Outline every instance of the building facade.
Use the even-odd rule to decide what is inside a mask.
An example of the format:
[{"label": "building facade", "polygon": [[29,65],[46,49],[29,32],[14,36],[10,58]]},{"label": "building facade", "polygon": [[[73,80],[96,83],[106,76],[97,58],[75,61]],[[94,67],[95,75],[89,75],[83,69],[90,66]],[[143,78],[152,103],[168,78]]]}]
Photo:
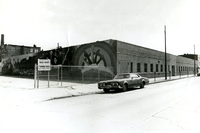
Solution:
[{"label": "building facade", "polygon": [[41,48],[39,47],[34,46],[36,45],[32,46],[34,47],[26,46],[21,45],[23,46],[18,45],[8,44],[4,44],[4,47],[7,51],[7,57],[15,56],[27,54],[37,53],[40,52]]},{"label": "building facade", "polygon": [[[55,49],[38,53],[36,53],[34,57],[26,61],[26,63],[34,60],[33,64],[36,63],[38,58],[49,59],[51,60],[52,65],[75,66],[78,68],[72,67],[74,68],[65,67],[68,69],[63,69],[63,73],[66,75],[72,75],[78,77],[82,75],[99,75],[99,77],[107,77],[111,78],[115,75],[119,73],[138,73],[143,76],[150,77],[165,77],[165,53],[160,51],[155,50],[128,43],[116,40],[109,39],[111,40],[100,41],[74,46],[63,48]],[[170,54],[167,54],[167,63],[166,67],[168,76],[186,75],[193,74],[195,69],[196,71],[199,65],[199,61],[184,57]],[[20,62],[20,66],[24,63]],[[12,58],[13,61],[17,59]],[[94,70],[98,68],[98,71]]]},{"label": "building facade", "polygon": [[1,47],[0,45],[1,52],[0,50],[2,58],[7,57],[16,56],[26,54],[37,53],[41,51],[41,48],[36,46],[37,45],[29,46],[19,45],[9,44],[5,44],[4,41],[4,34],[1,34]]},{"label": "building facade", "polygon": [[29,46],[17,45],[9,44],[5,44],[4,41],[4,34],[1,34],[1,38],[0,53],[0,74],[3,70],[7,72],[4,73],[10,73],[10,69],[13,73],[17,68],[13,66],[16,65],[24,59],[29,59],[29,57],[33,57],[34,56],[41,51],[41,48],[36,46],[37,45]]},{"label": "building facade", "polygon": [[[117,41],[117,66],[116,64],[117,69],[117,73],[129,72],[133,72],[140,73],[148,77],[152,77],[156,72],[158,77],[159,76],[164,76],[165,72],[165,54],[166,53],[155,50],[134,45],[119,41]],[[183,75],[189,74],[193,74],[194,72],[194,60],[185,57],[177,56],[171,54],[167,54],[167,71],[168,75],[174,76],[182,74]],[[197,69],[199,64],[198,60],[195,60],[195,68]]]},{"label": "building facade", "polygon": [[[99,41],[93,43],[83,44],[78,46],[74,46],[73,52],[71,52],[71,65],[82,66],[82,70],[83,69],[89,66],[97,66],[101,69],[100,76],[107,75],[115,75],[119,73],[139,73],[144,76],[149,77],[163,77],[165,74],[165,53],[163,52],[147,48],[132,44],[116,40],[109,39],[111,40]],[[168,76],[185,75],[194,74],[194,69],[196,72],[199,65],[199,61],[195,59],[195,64],[193,59],[188,58],[180,56],[173,55],[171,54],[167,54],[167,63],[166,67]]]}]

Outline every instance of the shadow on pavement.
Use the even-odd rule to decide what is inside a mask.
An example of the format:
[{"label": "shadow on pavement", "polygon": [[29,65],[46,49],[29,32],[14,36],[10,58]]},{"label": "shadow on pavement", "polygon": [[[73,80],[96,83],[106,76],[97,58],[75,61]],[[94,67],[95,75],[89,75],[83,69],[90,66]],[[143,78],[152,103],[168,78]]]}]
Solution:
[{"label": "shadow on pavement", "polygon": [[115,94],[124,93],[137,90],[144,89],[146,88],[144,87],[145,88],[136,87],[132,87],[134,88],[130,88],[126,91],[125,92],[121,90],[109,90],[111,91],[106,93],[104,92],[98,94]]}]

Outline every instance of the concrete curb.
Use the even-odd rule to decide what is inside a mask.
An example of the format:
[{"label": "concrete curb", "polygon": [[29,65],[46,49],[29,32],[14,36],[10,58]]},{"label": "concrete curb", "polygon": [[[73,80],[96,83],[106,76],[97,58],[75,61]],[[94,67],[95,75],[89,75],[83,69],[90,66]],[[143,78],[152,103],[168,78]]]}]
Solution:
[{"label": "concrete curb", "polygon": [[[105,93],[103,91],[99,89],[100,90],[96,90],[88,92],[89,91],[83,92],[77,92],[77,93],[64,96],[48,98],[48,99],[42,101],[48,101],[61,99],[75,97],[89,95],[96,94],[100,94]],[[188,78],[194,77],[196,76],[191,76],[189,77],[175,78],[173,79],[163,80],[151,82],[148,84],[146,85],[153,84],[159,83],[172,81],[177,80]],[[77,86],[70,86],[76,89]],[[83,85],[81,86],[85,86],[87,85]]]},{"label": "concrete curb", "polygon": [[186,77],[178,78],[170,79],[158,81],[155,81],[148,84],[154,84],[159,83],[172,81],[177,80],[181,80],[182,79],[196,77],[194,76],[189,76],[191,77]]},{"label": "concrete curb", "polygon": [[100,90],[101,91],[91,92],[87,93],[89,92],[77,94],[73,95],[74,94],[66,96],[54,97],[50,98],[46,100],[43,100],[43,102],[47,101],[56,100],[67,98],[75,97],[82,96],[90,95],[95,94],[103,94],[104,92]]}]

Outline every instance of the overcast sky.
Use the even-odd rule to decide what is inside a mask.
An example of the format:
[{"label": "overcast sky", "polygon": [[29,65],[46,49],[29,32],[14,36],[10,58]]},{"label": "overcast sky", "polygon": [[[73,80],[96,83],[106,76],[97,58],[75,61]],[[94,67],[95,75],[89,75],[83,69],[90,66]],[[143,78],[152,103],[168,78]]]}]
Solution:
[{"label": "overcast sky", "polygon": [[162,51],[164,51],[164,24],[167,28],[167,52],[176,55],[187,53],[194,53],[194,43],[196,46],[196,53],[200,54],[200,7],[200,0],[0,0],[0,34],[4,34],[6,44],[26,45],[31,46],[35,44],[45,50],[51,49],[57,47],[57,43],[64,47],[82,44],[92,42],[110,39],[114,39]]}]

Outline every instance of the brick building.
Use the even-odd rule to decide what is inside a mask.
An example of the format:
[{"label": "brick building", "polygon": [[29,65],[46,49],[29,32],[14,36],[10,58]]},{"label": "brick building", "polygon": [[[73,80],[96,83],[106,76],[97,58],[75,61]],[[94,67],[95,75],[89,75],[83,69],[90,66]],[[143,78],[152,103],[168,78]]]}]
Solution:
[{"label": "brick building", "polygon": [[[117,67],[118,73],[125,72],[136,72],[141,73],[144,75],[149,75],[149,73],[155,72],[160,74],[160,76],[164,76],[165,68],[165,54],[166,53],[155,50],[134,45],[119,41],[117,41]],[[169,73],[173,76],[181,74],[192,74],[194,71],[194,60],[184,57],[174,55],[170,54],[167,54],[167,72]],[[195,60],[195,67],[197,69],[199,65],[199,61]]]},{"label": "brick building", "polygon": [[[165,53],[163,52],[147,48],[132,44],[116,40],[111,40],[92,42],[94,43],[83,44],[78,47],[75,52],[73,57],[73,64],[81,66],[85,66],[94,65],[103,66],[107,69],[104,70],[108,72],[110,71],[113,74],[132,72],[135,73],[139,73],[144,76],[148,77],[152,77],[156,75],[157,76],[161,77],[165,75]],[[194,60],[185,57],[173,55],[171,54],[167,54],[167,69],[168,75],[172,76],[181,75],[194,74],[194,68],[197,73],[197,69],[199,65],[199,61],[195,59],[195,69],[194,67]]]},{"label": "brick building", "polygon": [[22,46],[18,45],[8,44],[4,44],[4,46],[7,51],[7,57],[21,55],[25,54],[36,53],[40,52],[41,47],[40,49],[40,47],[36,47],[34,44],[33,47],[29,46],[25,46],[21,45]]},{"label": "brick building", "polygon": [[26,54],[36,53],[40,52],[41,48],[36,46],[37,45],[29,46],[18,45],[10,44],[5,44],[4,41],[4,36],[5,35],[1,34],[1,47],[0,45],[1,49],[1,53],[3,58],[6,57],[16,56]]},{"label": "brick building", "polygon": [[[53,64],[51,65],[63,65],[67,68],[63,70],[63,74],[69,76],[69,75],[77,77],[81,77],[81,75],[88,75],[88,77],[92,75],[101,77],[110,78],[119,73],[138,73],[146,77],[165,77],[165,53],[160,51],[155,50],[124,42],[110,39],[111,40],[100,41],[62,48],[60,50],[56,49],[40,52],[39,54],[35,53],[34,57],[35,61],[39,58],[50,59]],[[168,76],[186,75],[193,74],[195,69],[197,73],[200,64],[198,60],[194,60],[189,58],[174,55],[167,53],[167,72]],[[17,56],[10,58],[6,59],[11,60],[13,65],[14,65],[20,61]],[[33,52],[35,51],[30,49],[35,47],[32,47],[26,51],[29,52]],[[30,64],[28,57],[26,57],[27,64]],[[79,66],[77,67],[70,68],[65,66]],[[25,47],[24,48],[23,52],[26,52]],[[17,52],[20,53],[20,48]]]},{"label": "brick building", "polygon": [[17,63],[18,63],[25,58],[29,59],[27,58],[34,56],[39,52],[42,50],[41,49],[40,47],[36,47],[36,45],[30,46],[17,45],[11,44],[5,44],[4,41],[4,34],[1,34],[1,38],[0,53],[0,74],[2,71],[3,66],[5,66],[9,68],[10,68],[11,64],[13,65]]}]

